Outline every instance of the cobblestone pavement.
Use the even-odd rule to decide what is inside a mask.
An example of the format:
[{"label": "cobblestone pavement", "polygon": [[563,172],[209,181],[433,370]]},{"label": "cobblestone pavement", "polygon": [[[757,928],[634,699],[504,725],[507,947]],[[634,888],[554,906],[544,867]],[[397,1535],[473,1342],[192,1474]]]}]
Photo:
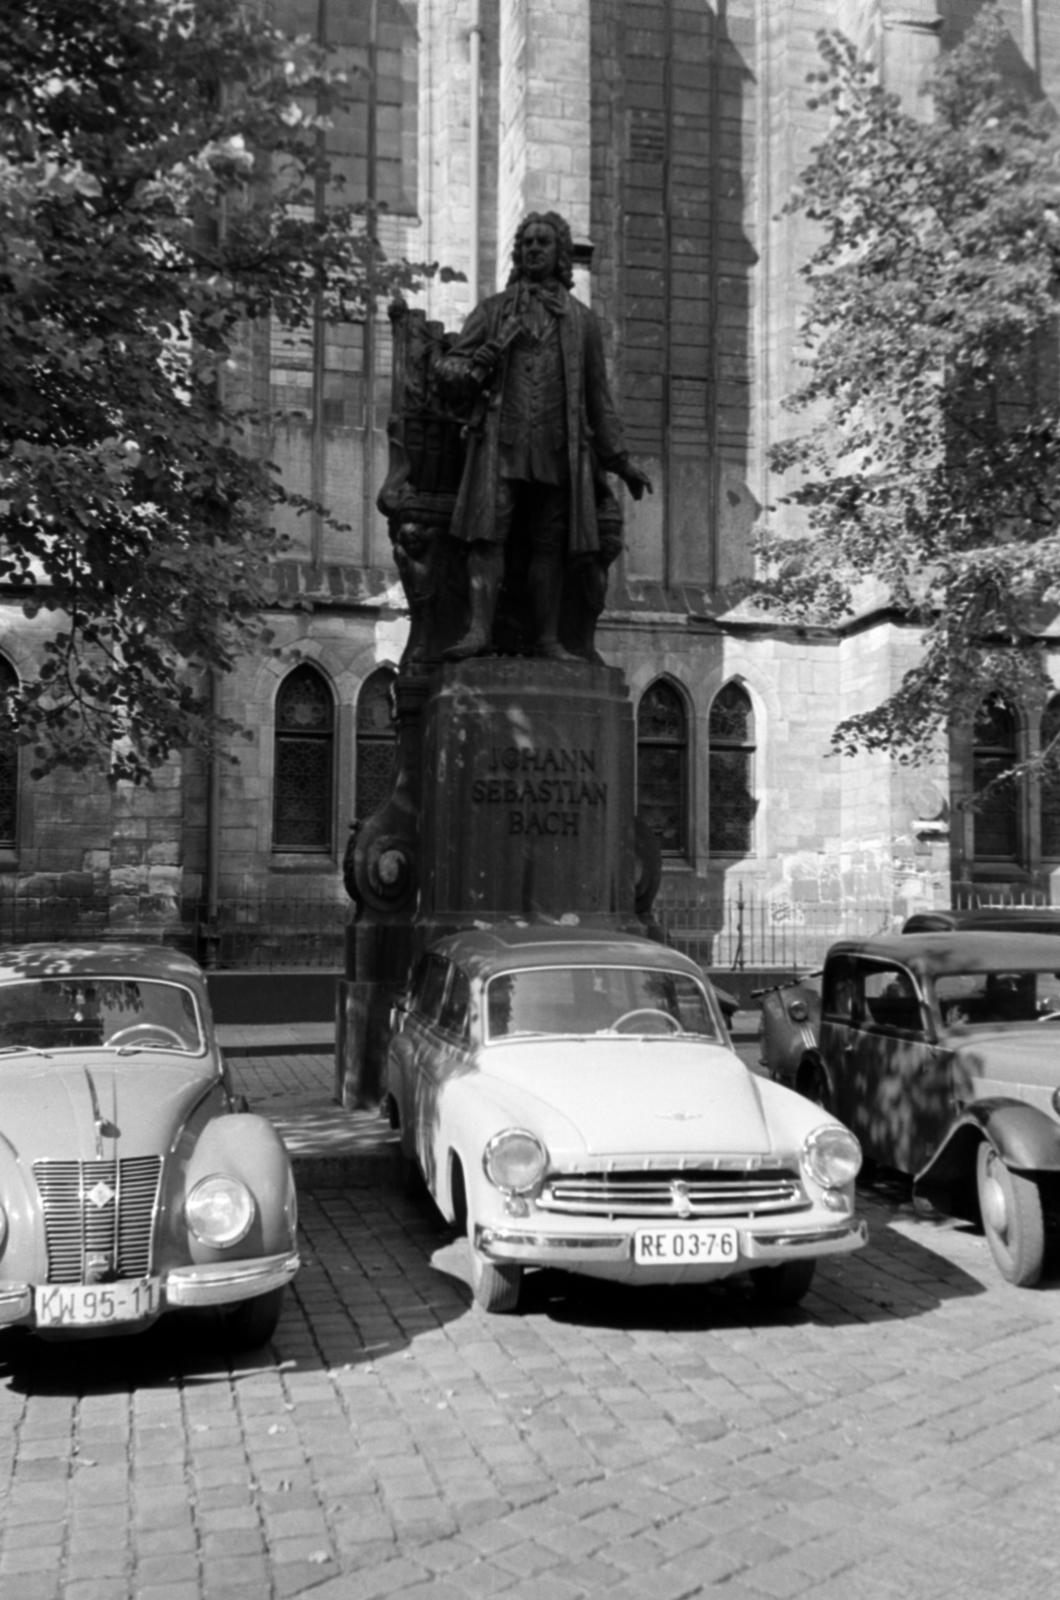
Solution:
[{"label": "cobblestone pavement", "polygon": [[303,1193],[304,1260],[273,1347],[236,1366],[216,1362],[205,1327],[175,1319],[140,1339],[48,1346],[8,1334],[0,1338],[0,1600],[275,1600],[308,1592],[317,1600],[474,1600],[503,1594],[510,1600],[672,1600],[708,1593],[721,1600],[812,1595],[814,1600],[1031,1600],[1060,1592],[1056,1520],[1060,1499],[1060,1373],[1057,1366],[1060,1273],[1039,1291],[1012,1290],[997,1278],[981,1236],[915,1216],[901,1187],[878,1185],[862,1195],[873,1242],[858,1255],[823,1265],[802,1310],[764,1319],[739,1283],[702,1291],[617,1289],[546,1272],[528,1279],[525,1316],[489,1318],[469,1303],[463,1248],[430,1207],[383,1185]]}]

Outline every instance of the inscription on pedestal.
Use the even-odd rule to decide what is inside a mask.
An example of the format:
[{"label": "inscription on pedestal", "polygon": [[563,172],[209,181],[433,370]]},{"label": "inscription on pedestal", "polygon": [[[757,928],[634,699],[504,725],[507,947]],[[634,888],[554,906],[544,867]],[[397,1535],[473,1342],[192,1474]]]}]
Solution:
[{"label": "inscription on pedestal", "polygon": [[444,668],[425,710],[423,844],[424,873],[419,912],[423,920],[585,917],[621,919],[631,912],[634,875],[632,781],[634,765],[632,714],[624,681],[614,669],[547,661],[486,658]]},{"label": "inscription on pedestal", "polygon": [[511,745],[499,748],[491,746],[486,754],[487,775],[473,780],[471,795],[473,805],[506,807],[506,830],[509,835],[537,835],[578,838],[585,808],[606,807],[608,784],[597,777],[597,751],[579,748],[530,748]]}]

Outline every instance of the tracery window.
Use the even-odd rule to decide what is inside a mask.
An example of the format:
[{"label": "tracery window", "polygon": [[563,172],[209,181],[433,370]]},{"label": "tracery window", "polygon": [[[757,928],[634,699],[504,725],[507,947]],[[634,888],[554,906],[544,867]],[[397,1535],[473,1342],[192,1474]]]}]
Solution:
[{"label": "tracery window", "polygon": [[[1053,859],[1060,858],[1060,769],[1049,771],[1043,776],[1040,787],[1041,807],[1041,852],[1043,857]],[[1040,748],[1044,751],[1060,731],[1060,694],[1050,699],[1045,709],[1041,725]]]},{"label": "tracery window", "polygon": [[[1011,708],[998,696],[991,696],[982,702],[973,724],[973,789],[977,794],[1018,761],[1017,720]],[[974,854],[977,861],[1016,862],[1019,857],[1019,791],[1015,782],[1007,780],[998,784],[982,799],[974,813]]]},{"label": "tracery window", "polygon": [[[17,841],[18,799],[18,744],[14,736],[0,731],[0,848],[14,849]],[[18,688],[17,675],[5,659],[0,656],[0,703],[4,702],[8,694]]]},{"label": "tracery window", "polygon": [[685,706],[679,691],[664,681],[658,681],[649,687],[640,701],[637,720],[637,808],[639,817],[655,833],[664,856],[688,856],[688,736]]},{"label": "tracery window", "polygon": [[755,743],[754,715],[750,697],[738,683],[730,682],[720,690],[712,705],[709,721],[709,846],[711,854],[748,856],[753,851],[753,823],[756,807],[753,787]]},{"label": "tracery window", "polygon": [[281,686],[276,703],[273,831],[273,850],[300,853],[329,853],[333,846],[334,780],[334,700],[330,689],[320,671],[305,663],[290,673]]},{"label": "tracery window", "polygon": [[369,676],[362,688],[357,703],[356,768],[356,794],[355,815],[361,823],[382,805],[389,793],[396,751],[396,735],[392,718],[390,693],[395,675],[389,668],[380,668]]}]

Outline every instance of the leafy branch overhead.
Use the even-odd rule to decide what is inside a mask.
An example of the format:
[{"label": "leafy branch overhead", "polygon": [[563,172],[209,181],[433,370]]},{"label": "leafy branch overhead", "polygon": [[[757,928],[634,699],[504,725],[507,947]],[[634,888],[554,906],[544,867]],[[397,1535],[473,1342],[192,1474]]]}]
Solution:
[{"label": "leafy branch overhead", "polygon": [[231,0],[27,0],[6,9],[0,62],[0,582],[14,589],[28,612],[53,611],[39,678],[23,682],[8,723],[32,749],[37,774],[58,765],[105,765],[113,776],[141,781],[176,748],[210,744],[232,727],[211,713],[203,671],[230,669],[238,654],[266,636],[261,608],[274,599],[268,569],[284,544],[270,529],[270,513],[280,504],[306,509],[261,455],[269,419],[251,407],[247,354],[255,325],[310,326],[317,306],[334,320],[363,317],[369,295],[387,295],[414,282],[414,268],[384,261],[357,202],[330,183],[322,130],[351,87],[312,43],[287,39],[265,20],[266,8]]},{"label": "leafy branch overhead", "polygon": [[805,381],[786,404],[802,425],[772,452],[773,470],[788,475],[787,505],[802,508],[796,533],[766,529],[758,548],[767,574],[758,597],[786,618],[835,624],[872,605],[892,605],[922,629],[923,654],[888,699],[840,724],[833,741],[843,750],[890,749],[906,761],[926,755],[940,729],[969,720],[985,696],[1026,704],[1050,691],[1041,633],[1060,605],[1060,304],[1060,126],[1051,107],[1034,98],[1028,83],[1001,70],[1015,55],[996,8],[987,6],[958,48],[940,57],[932,79],[932,119],[909,116],[839,34],[819,37],[823,68],[815,77],[815,102],[830,111],[830,126],[789,207],[817,225],[819,243],[806,267]]}]

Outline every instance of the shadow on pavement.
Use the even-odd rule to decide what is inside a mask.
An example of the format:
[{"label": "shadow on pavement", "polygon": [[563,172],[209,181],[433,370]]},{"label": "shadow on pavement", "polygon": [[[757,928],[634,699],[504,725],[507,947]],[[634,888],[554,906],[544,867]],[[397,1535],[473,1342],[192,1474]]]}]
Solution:
[{"label": "shadow on pavement", "polygon": [[233,1375],[272,1369],[275,1365],[269,1346],[236,1354],[222,1351],[211,1316],[177,1311],[166,1315],[144,1333],[107,1337],[49,1341],[19,1330],[9,1330],[0,1335],[0,1384],[18,1393],[78,1396],[201,1384],[228,1383]]},{"label": "shadow on pavement", "polygon": [[[943,1228],[913,1211],[907,1180],[890,1174],[859,1194],[859,1207],[870,1225],[869,1246],[850,1255],[820,1259],[812,1287],[801,1306],[781,1311],[770,1310],[755,1299],[747,1275],[702,1285],[627,1286],[550,1268],[525,1273],[519,1312],[587,1326],[660,1331],[807,1324],[877,1323],[926,1315],[948,1300],[984,1294],[984,1283],[931,1244],[944,1233],[959,1240],[968,1230],[947,1221]],[[466,1243],[449,1232],[431,1257],[432,1265],[470,1296]],[[892,1226],[899,1219],[925,1231],[923,1243]],[[987,1256],[983,1271],[994,1270]]]}]

